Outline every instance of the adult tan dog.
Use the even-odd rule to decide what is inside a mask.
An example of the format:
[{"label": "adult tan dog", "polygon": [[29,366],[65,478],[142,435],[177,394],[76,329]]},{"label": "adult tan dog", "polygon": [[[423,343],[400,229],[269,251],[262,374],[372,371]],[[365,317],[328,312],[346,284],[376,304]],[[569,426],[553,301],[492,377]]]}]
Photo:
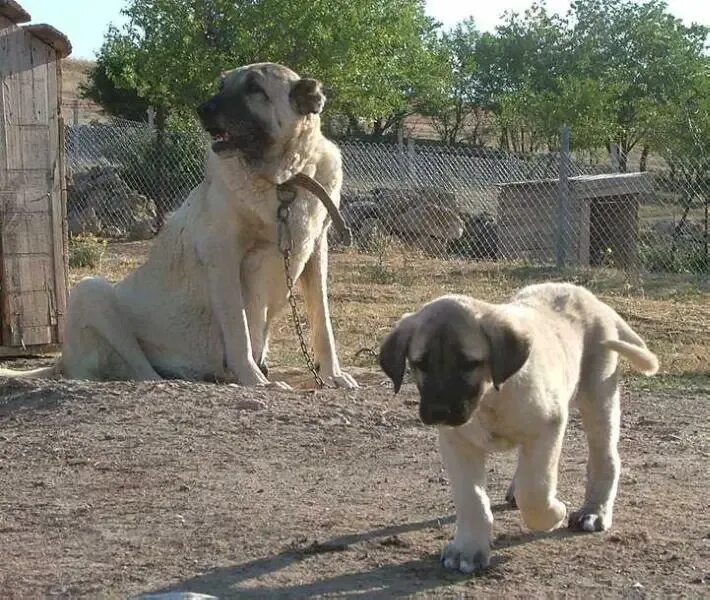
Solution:
[{"label": "adult tan dog", "polygon": [[486,490],[485,452],[518,448],[518,463],[513,484],[514,496],[527,527],[541,532],[561,526],[567,509],[556,497],[558,462],[570,405],[574,400],[579,407],[589,447],[585,504],[569,517],[569,527],[586,531],[601,531],[610,527],[620,468],[618,449],[620,414],[617,366],[618,354],[625,356],[636,369],[650,376],[658,370],[658,361],[642,340],[617,313],[584,288],[568,284],[547,283],[523,288],[509,303],[496,305],[463,296],[444,296],[403,317],[380,346],[380,365],[399,391],[408,359],[420,393],[420,418],[425,424],[438,426],[440,451],[451,481],[457,518],[455,537],[441,555],[445,567],[468,573],[488,566],[492,516]]},{"label": "adult tan dog", "polygon": [[[70,297],[63,354],[54,367],[26,372],[2,370],[0,376],[48,376],[59,373],[69,378],[154,380],[162,377],[235,381],[243,385],[268,384],[265,365],[270,325],[287,301],[284,266],[278,243],[277,218],[277,187],[301,172],[319,182],[338,205],[342,179],[341,157],[337,147],[321,135],[319,114],[326,100],[319,82],[298,75],[280,64],[252,64],[223,74],[218,93],[197,109],[203,126],[214,139],[207,153],[206,175],[158,234],[146,264],[114,286],[99,278],[85,278],[75,288]],[[291,243],[290,276],[301,282],[312,328],[312,343],[321,378],[341,387],[357,387],[353,378],[341,370],[336,353],[326,292],[328,213],[317,197],[299,189],[288,214]]]}]

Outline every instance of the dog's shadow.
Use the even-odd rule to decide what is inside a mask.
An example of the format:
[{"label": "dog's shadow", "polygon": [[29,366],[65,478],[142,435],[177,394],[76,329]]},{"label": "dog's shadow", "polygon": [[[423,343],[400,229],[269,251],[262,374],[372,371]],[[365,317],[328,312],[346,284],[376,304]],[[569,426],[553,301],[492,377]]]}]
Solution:
[{"label": "dog's shadow", "polygon": [[[307,546],[285,550],[278,554],[227,567],[220,567],[198,576],[152,592],[147,595],[175,592],[188,592],[212,595],[221,599],[232,598],[273,598],[277,597],[306,598],[317,596],[364,597],[378,599],[403,597],[467,580],[472,577],[444,570],[440,563],[438,554],[426,554],[417,559],[380,565],[372,569],[331,576],[326,574],[314,581],[305,583],[266,585],[249,585],[255,580],[288,568],[317,554],[345,552],[360,543],[382,539],[383,545],[387,545],[399,535],[426,529],[439,529],[442,525],[455,523],[455,516],[451,516],[381,528],[357,534],[340,536],[321,543],[313,543]],[[501,566],[509,559],[495,551],[552,537],[560,539],[578,535],[574,532],[562,529],[544,534],[523,533],[515,536],[500,536],[495,542],[490,568],[475,577],[502,579]],[[509,509],[506,503],[493,506],[494,511]]]}]

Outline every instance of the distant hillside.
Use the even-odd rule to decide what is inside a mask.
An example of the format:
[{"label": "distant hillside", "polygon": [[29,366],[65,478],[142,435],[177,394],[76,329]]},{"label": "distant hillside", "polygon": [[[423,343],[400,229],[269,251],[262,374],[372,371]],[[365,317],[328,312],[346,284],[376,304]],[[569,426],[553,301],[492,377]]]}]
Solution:
[{"label": "distant hillside", "polygon": [[94,61],[75,59],[63,59],[62,64],[62,109],[64,117],[66,123],[72,123],[74,118],[74,107],[78,105],[78,119],[81,124],[94,120],[106,120],[105,114],[99,105],[89,100],[80,97],[80,85],[87,81],[88,73],[94,65]]}]

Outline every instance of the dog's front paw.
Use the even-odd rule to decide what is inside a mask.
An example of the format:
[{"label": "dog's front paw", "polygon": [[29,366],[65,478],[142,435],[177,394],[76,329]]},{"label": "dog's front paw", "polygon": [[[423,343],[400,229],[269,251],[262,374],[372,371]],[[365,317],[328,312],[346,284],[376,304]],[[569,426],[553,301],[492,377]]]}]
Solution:
[{"label": "dog's front paw", "polygon": [[568,527],[573,530],[589,532],[599,532],[608,530],[611,525],[611,518],[601,511],[581,509],[570,514],[568,523]]},{"label": "dog's front paw", "polygon": [[332,382],[337,388],[350,389],[355,389],[359,387],[355,379],[349,374],[341,371],[340,373],[332,375],[327,378],[328,382]]},{"label": "dog's front paw", "polygon": [[486,544],[480,547],[475,544],[460,544],[453,540],[446,547],[443,551],[441,557],[441,563],[446,569],[458,571],[465,574],[480,572],[488,568],[490,561],[490,545]]},{"label": "dog's front paw", "polygon": [[262,383],[258,384],[258,387],[270,389],[275,389],[285,391],[291,391],[293,388],[287,383],[283,381],[267,381],[266,383]]}]

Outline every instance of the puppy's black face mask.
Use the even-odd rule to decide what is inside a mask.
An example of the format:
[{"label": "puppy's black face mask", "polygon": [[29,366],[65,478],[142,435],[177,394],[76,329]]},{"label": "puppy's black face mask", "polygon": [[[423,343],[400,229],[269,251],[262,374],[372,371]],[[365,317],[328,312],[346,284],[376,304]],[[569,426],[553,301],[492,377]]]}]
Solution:
[{"label": "puppy's black face mask", "polygon": [[513,319],[496,311],[493,306],[480,303],[477,313],[474,305],[453,297],[443,297],[426,305],[416,313],[406,314],[385,338],[380,348],[379,361],[381,368],[393,382],[395,394],[402,386],[408,360],[415,377],[420,397],[420,419],[427,425],[459,426],[469,421],[483,394],[487,393],[491,385],[497,390],[525,364],[530,352],[530,343],[527,336]]},{"label": "puppy's black face mask", "polygon": [[465,424],[471,417],[478,404],[480,397],[483,378],[484,363],[465,356],[455,342],[444,330],[432,336],[429,340],[424,353],[420,356],[414,357],[410,364],[414,372],[420,396],[419,412],[422,422],[427,425],[438,425],[457,426]]},{"label": "puppy's black face mask", "polygon": [[239,85],[226,87],[222,79],[220,91],[198,107],[197,112],[203,127],[212,137],[212,150],[218,154],[236,150],[241,152],[247,159],[258,160],[262,158],[273,142],[269,129],[269,124],[250,107],[257,103],[270,104],[272,101],[259,81],[259,77],[254,74],[247,74]]}]

